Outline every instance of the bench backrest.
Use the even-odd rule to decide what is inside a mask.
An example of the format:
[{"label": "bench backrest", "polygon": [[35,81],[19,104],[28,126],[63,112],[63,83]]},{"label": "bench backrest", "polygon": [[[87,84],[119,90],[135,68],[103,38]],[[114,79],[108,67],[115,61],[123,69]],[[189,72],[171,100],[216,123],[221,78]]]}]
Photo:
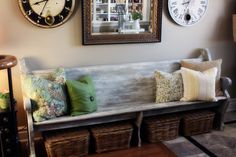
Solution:
[{"label": "bench backrest", "polygon": [[[109,107],[113,107],[117,104],[122,105],[129,103],[135,104],[156,102],[155,101],[156,85],[154,75],[154,71],[158,70],[166,72],[173,72],[180,69],[180,60],[173,60],[169,61],[151,62],[139,63],[135,63],[115,65],[110,65],[94,66],[86,67],[70,68],[66,69],[66,75],[67,79],[77,79],[84,75],[91,75],[95,84],[97,98],[99,107],[105,107],[109,110]],[[46,70],[44,71],[33,71],[30,72],[36,75],[40,75],[45,74],[52,70]],[[209,59],[202,54],[201,56],[192,60],[200,61]]]}]

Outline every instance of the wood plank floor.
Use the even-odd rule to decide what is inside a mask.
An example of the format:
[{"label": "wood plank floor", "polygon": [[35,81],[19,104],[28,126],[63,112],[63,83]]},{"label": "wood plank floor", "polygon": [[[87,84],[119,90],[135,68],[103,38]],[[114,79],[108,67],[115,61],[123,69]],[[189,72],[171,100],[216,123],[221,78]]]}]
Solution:
[{"label": "wood plank floor", "polygon": [[88,157],[177,157],[174,153],[167,148],[164,144],[160,143],[156,144],[145,144],[141,147],[136,147],[124,150],[115,151],[98,154],[89,155]]},{"label": "wood plank floor", "polygon": [[[142,147],[133,147],[128,149],[115,151],[108,152],[97,154],[92,154],[85,157],[177,157],[176,155],[163,144],[161,143],[156,143],[154,144],[143,144]],[[45,152],[44,144],[42,140],[36,140],[36,151],[37,157],[47,157],[46,150]],[[21,152],[20,157],[28,157],[27,152],[28,152],[26,143],[21,143]]]}]

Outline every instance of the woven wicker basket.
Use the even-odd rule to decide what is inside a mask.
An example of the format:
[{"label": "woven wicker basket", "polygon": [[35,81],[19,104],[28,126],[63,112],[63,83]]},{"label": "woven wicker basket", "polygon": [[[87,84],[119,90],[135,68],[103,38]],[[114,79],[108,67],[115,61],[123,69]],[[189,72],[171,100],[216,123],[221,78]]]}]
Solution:
[{"label": "woven wicker basket", "polygon": [[89,134],[90,133],[86,130],[72,130],[68,131],[60,131],[54,132],[44,133],[45,141],[45,145],[48,156],[49,157],[77,157],[84,156],[88,154]]},{"label": "woven wicker basket", "polygon": [[115,123],[111,124],[108,124],[96,126],[92,127],[91,130],[95,143],[96,152],[99,153],[107,151],[123,149],[129,148],[133,129],[131,124],[127,123]]},{"label": "woven wicker basket", "polygon": [[184,136],[189,136],[204,133],[210,132],[212,130],[214,117],[215,113],[210,111],[198,111],[200,112],[189,113],[184,115],[183,118],[183,132]]},{"label": "woven wicker basket", "polygon": [[157,142],[170,140],[174,139],[178,137],[179,129],[180,118],[178,116],[174,115],[172,116],[166,116],[156,117],[152,117],[145,119],[144,120],[144,127],[146,135],[144,136],[147,138],[148,142],[155,143]]}]

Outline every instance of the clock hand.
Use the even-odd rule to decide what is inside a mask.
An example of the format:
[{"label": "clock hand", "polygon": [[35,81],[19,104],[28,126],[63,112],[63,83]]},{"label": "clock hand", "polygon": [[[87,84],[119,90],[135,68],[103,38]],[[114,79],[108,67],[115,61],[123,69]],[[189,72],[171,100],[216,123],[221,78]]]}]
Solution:
[{"label": "clock hand", "polygon": [[182,5],[189,4],[191,2],[189,1],[187,2],[183,2]]},{"label": "clock hand", "polygon": [[40,4],[41,3],[46,1],[48,0],[43,0],[36,2],[31,5],[31,6]]},{"label": "clock hand", "polygon": [[189,5],[192,6],[195,2],[195,0],[190,0],[190,1]]},{"label": "clock hand", "polygon": [[42,15],[42,14],[49,0],[45,0],[46,2],[44,5],[44,6],[40,14],[41,17]]}]

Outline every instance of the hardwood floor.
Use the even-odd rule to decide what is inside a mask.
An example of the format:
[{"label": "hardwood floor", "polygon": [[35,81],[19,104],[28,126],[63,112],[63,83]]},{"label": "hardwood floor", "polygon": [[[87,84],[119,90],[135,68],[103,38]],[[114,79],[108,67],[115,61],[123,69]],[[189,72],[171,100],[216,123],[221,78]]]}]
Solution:
[{"label": "hardwood floor", "polygon": [[[177,157],[174,152],[171,151],[165,144],[161,143],[156,143],[150,144],[152,143],[144,143],[143,142],[142,147],[136,147],[134,146],[128,149],[113,151],[101,153],[95,153],[93,148],[90,148],[90,154],[87,156],[84,157]],[[42,138],[39,135],[35,140],[36,156],[39,157],[47,157],[47,154],[44,146],[44,142]],[[29,156],[28,151],[29,153],[27,142],[27,140],[21,140],[20,143],[20,152],[19,157],[27,157]]]},{"label": "hardwood floor", "polygon": [[[114,151],[97,154],[92,154],[84,157],[177,157],[176,155],[163,144],[161,143],[157,143],[155,144],[143,144],[143,146],[139,148],[140,147],[133,147],[129,149]],[[47,157],[44,147],[43,143],[40,139],[39,141],[36,141],[36,151],[37,157]],[[22,152],[20,156],[21,157],[26,157],[28,156],[27,153],[28,152],[25,143],[22,143]]]},{"label": "hardwood floor", "polygon": [[115,151],[98,154],[89,155],[88,157],[177,157],[173,152],[168,149],[165,145],[161,143],[156,143],[158,144],[145,144],[141,147],[140,148],[136,147],[124,150]]}]

